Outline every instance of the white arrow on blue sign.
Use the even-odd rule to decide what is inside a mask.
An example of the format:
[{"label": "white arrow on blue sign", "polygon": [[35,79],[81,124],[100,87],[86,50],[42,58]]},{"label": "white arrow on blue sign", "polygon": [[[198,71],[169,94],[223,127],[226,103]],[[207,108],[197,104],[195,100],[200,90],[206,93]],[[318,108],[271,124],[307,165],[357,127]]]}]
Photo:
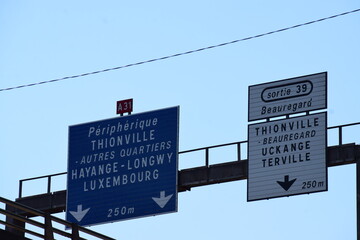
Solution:
[{"label": "white arrow on blue sign", "polygon": [[82,226],[87,226],[160,214],[173,212],[177,212],[177,189],[178,153],[179,107],[173,107],[154,111],[71,126],[69,128],[68,173],[66,219],[71,222],[75,222]]}]

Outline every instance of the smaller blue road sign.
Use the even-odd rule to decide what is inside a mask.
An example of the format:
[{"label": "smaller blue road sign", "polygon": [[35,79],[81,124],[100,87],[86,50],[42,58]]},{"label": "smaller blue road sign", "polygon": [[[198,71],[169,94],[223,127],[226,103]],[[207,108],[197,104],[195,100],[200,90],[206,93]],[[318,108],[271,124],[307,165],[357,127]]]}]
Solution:
[{"label": "smaller blue road sign", "polygon": [[77,223],[82,226],[86,226],[172,212],[177,212],[177,189],[178,153],[179,107],[173,107],[164,109],[94,122],[77,125],[69,127],[69,137],[66,217],[68,221]]}]

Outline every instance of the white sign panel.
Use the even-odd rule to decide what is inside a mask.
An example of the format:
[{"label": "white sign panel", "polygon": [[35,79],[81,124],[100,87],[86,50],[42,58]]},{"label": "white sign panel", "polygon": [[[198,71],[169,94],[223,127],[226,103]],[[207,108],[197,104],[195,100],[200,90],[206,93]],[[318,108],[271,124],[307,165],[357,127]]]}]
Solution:
[{"label": "white sign panel", "polygon": [[249,86],[249,105],[248,120],[250,121],[291,114],[327,108],[327,72],[304,76],[278,81],[257,85]]},{"label": "white sign panel", "polygon": [[320,113],[269,122],[248,125],[248,201],[264,199],[301,194],[323,191],[327,191],[327,169],[326,164],[327,130],[327,113]]}]

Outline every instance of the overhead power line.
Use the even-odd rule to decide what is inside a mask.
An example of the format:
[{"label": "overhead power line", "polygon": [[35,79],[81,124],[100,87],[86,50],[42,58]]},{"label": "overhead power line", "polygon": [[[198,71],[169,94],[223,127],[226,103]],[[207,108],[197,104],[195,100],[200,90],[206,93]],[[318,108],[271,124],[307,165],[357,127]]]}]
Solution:
[{"label": "overhead power line", "polygon": [[0,91],[7,91],[22,88],[34,86],[56,82],[71,79],[83,77],[90,75],[94,75],[97,74],[121,69],[135,66],[149,63],[186,55],[203,51],[228,45],[233,44],[240,42],[258,38],[277,33],[312,24],[335,18],[353,13],[360,11],[360,9],[354,9],[356,10],[349,11],[319,19],[307,22],[276,30],[256,35],[244,38],[222,43],[201,48],[184,52],[179,53],[157,58],[152,59],[115,67],[86,73],[75,75],[44,81],[29,84],[21,85],[16,86],[7,88],[0,89]]}]

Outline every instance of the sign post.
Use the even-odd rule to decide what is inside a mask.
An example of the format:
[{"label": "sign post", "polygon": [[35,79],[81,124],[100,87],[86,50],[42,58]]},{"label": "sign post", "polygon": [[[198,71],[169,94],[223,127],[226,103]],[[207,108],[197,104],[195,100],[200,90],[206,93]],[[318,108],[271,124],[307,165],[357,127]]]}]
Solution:
[{"label": "sign post", "polygon": [[172,212],[177,212],[177,190],[179,111],[179,106],[150,112],[82,124],[69,127],[68,179],[67,189],[66,220],[80,224],[78,225],[86,226]]}]

